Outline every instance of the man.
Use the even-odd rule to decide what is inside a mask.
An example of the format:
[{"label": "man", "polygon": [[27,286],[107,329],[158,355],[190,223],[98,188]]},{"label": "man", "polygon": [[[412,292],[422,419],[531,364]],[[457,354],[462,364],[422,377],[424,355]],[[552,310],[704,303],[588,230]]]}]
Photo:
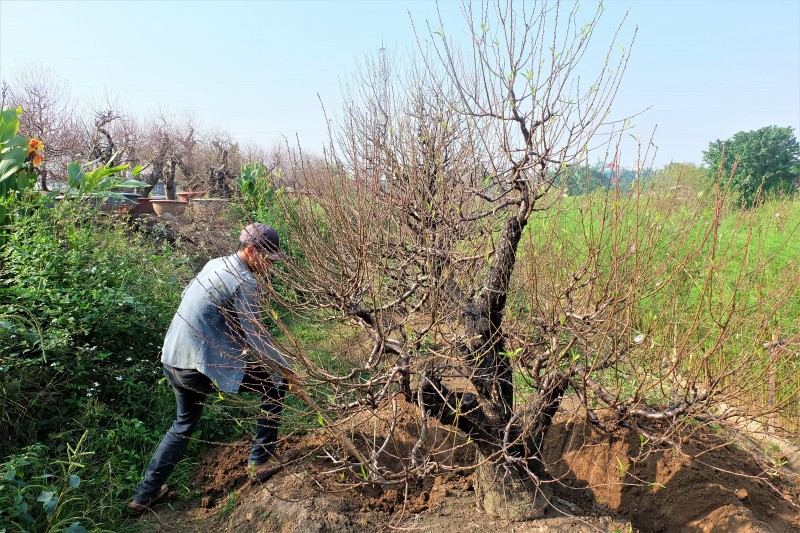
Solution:
[{"label": "man", "polygon": [[143,512],[167,495],[169,489],[164,483],[182,456],[201,416],[204,402],[208,394],[215,390],[231,393],[253,391],[262,394],[262,403],[248,464],[249,473],[260,480],[279,470],[280,464],[273,458],[286,381],[291,389],[300,387],[298,379],[279,352],[273,347],[261,324],[257,282],[254,275],[265,275],[281,257],[279,237],[275,230],[267,225],[255,223],[244,228],[240,235],[240,248],[234,255],[211,260],[184,290],[181,303],[166,334],[161,359],[165,374],[174,389],[177,405],[177,417],[156,450],[129,506],[134,511]]}]

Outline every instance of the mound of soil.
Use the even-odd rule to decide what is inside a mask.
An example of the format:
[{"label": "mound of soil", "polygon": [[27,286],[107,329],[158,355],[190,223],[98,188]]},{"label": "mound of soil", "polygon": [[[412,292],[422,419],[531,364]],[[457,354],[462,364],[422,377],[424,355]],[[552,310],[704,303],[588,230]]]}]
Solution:
[{"label": "mound of soil", "polygon": [[[546,441],[545,457],[554,480],[552,506],[544,518],[527,522],[507,522],[483,514],[477,508],[471,467],[474,455],[462,436],[431,421],[426,439],[418,447],[418,458],[429,462],[433,475],[424,479],[410,478],[387,486],[359,483],[354,475],[344,472],[330,457],[338,457],[335,441],[323,432],[290,436],[279,444],[278,452],[286,463],[285,469],[264,482],[250,481],[245,468],[250,445],[247,439],[215,448],[200,458],[194,482],[202,492],[202,497],[160,506],[136,522],[141,531],[231,532],[338,533],[394,529],[456,533],[472,530],[522,532],[551,531],[602,531],[787,532],[800,530],[800,490],[789,474],[766,476],[749,455],[733,447],[719,444],[712,434],[685,445],[680,451],[656,448],[643,455],[639,438],[630,433],[605,434],[582,422],[573,422],[566,412],[558,415]],[[364,438],[386,440],[386,462],[391,472],[401,472],[420,435],[410,406],[398,401],[398,420],[390,434],[391,405],[383,412],[361,414],[343,423],[340,429],[357,441]]]},{"label": "mound of soil", "polygon": [[609,515],[630,521],[637,530],[650,532],[685,531],[709,532],[716,531],[800,531],[800,501],[796,477],[789,472],[769,476],[749,454],[723,442],[713,435],[700,435],[677,451],[667,447],[651,449],[644,455],[639,437],[631,432],[608,435],[585,423],[576,424],[561,419],[550,429],[544,454],[549,462],[548,469],[564,487],[580,489],[569,496],[578,504],[592,502],[596,508],[605,509]]}]

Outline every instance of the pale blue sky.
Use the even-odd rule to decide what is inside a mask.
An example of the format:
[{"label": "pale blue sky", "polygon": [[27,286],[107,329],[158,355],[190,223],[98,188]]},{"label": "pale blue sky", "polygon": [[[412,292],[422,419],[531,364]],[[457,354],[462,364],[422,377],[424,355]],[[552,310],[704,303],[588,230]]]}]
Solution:
[{"label": "pale blue sky", "polygon": [[[271,146],[284,134],[312,149],[324,142],[325,126],[317,94],[331,111],[340,103],[339,83],[355,70],[356,61],[383,45],[402,53],[415,43],[408,12],[419,26],[435,17],[435,4],[423,0],[266,2],[112,1],[101,2],[0,0],[0,77],[6,79],[23,63],[34,59],[70,84],[73,97],[84,100],[108,91],[133,111],[142,115],[155,114],[159,108],[176,112],[188,111],[206,128],[222,127],[238,140]],[[657,166],[673,161],[699,162],[710,141],[768,125],[791,126],[800,131],[800,0],[755,1],[719,0],[678,1],[606,0],[605,29],[629,12],[626,35],[639,28],[631,59],[613,110],[617,118],[653,106],[635,121],[637,133],[646,139],[656,125]],[[447,1],[440,4],[448,34],[464,31],[458,3]],[[638,158],[629,141],[620,161],[629,166]],[[582,2],[587,15],[596,2]]]}]

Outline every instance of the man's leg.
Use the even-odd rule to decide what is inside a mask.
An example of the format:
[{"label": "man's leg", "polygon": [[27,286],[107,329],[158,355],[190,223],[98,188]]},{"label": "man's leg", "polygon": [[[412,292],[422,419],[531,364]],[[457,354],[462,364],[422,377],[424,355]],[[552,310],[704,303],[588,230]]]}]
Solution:
[{"label": "man's leg", "polygon": [[156,450],[146,470],[144,478],[136,487],[134,501],[141,504],[148,504],[159,492],[161,487],[185,452],[190,438],[200,419],[205,399],[212,389],[212,384],[206,376],[195,370],[174,369],[165,365],[164,371],[174,390],[177,406],[177,416],[172,426],[165,435]]},{"label": "man's leg", "polygon": [[262,398],[252,449],[248,462],[249,465],[255,465],[262,464],[268,461],[274,453],[278,436],[278,431],[285,393],[285,386],[275,386],[271,374],[262,367],[249,364],[239,392],[258,392]]}]

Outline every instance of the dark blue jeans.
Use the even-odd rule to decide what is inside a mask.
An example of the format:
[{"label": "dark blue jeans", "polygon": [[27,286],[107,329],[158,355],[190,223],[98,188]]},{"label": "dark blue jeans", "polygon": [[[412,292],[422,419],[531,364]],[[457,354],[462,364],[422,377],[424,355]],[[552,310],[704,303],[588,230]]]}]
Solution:
[{"label": "dark blue jeans", "polygon": [[[172,426],[162,439],[149,463],[142,481],[136,486],[134,499],[140,503],[148,503],[151,498],[156,495],[185,452],[191,436],[200,420],[205,399],[215,389],[208,377],[194,369],[177,369],[164,364],[164,373],[174,389],[177,406],[177,416]],[[275,448],[285,388],[275,386],[271,376],[263,367],[248,366],[239,392],[255,392],[263,396],[251,453],[248,462],[252,464],[259,464],[268,460]]]}]

